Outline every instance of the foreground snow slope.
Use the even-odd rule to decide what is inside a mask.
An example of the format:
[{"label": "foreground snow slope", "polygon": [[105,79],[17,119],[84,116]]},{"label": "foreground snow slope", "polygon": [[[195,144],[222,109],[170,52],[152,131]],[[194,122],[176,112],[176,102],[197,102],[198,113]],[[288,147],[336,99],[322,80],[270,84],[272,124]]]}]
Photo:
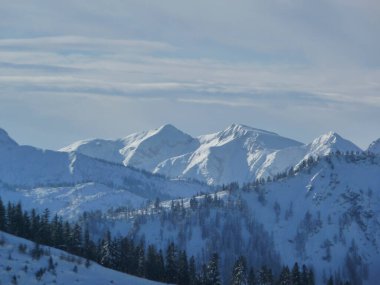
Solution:
[{"label": "foreground snow slope", "polygon": [[[380,195],[380,156],[363,155],[332,155],[324,157],[318,162],[310,162],[309,166],[303,166],[293,175],[273,182],[252,186],[244,191],[238,190],[232,192],[224,191],[216,194],[223,202],[207,202],[205,206],[198,208],[190,207],[190,199],[179,201],[187,210],[183,211],[176,207],[170,209],[172,202],[167,202],[160,204],[169,214],[163,215],[153,207],[148,220],[138,215],[132,220],[119,217],[119,222],[114,224],[114,232],[121,232],[127,228],[138,237],[144,237],[147,242],[153,242],[164,247],[170,239],[177,241],[192,254],[200,257],[209,255],[215,250],[221,253],[223,266],[228,270],[228,256],[248,255],[249,261],[255,264],[262,262],[275,266],[280,261],[290,266],[296,261],[310,265],[314,268],[318,284],[325,282],[324,277],[337,274],[343,279],[357,280],[352,284],[360,284],[359,279],[364,279],[364,284],[376,284],[380,277]],[[204,195],[196,198],[199,202],[206,199]],[[276,253],[279,257],[276,262]]]},{"label": "foreground snow slope", "polygon": [[234,182],[244,183],[253,181],[257,178],[264,178],[275,175],[286,170],[290,167],[299,163],[307,157],[325,155],[338,150],[342,152],[351,151],[357,152],[361,150],[356,146],[332,131],[319,137],[309,144],[305,145],[294,140],[283,137],[275,133],[249,127],[243,125],[233,124],[226,129],[216,133],[193,138],[172,126],[167,124],[155,130],[129,135],[123,139],[113,140],[100,140],[100,139],[80,141],[62,149],[63,152],[70,152],[81,153],[85,155],[123,164],[172,177],[191,178],[214,185],[219,185]]},{"label": "foreground snow slope", "polygon": [[6,199],[16,201],[23,201],[27,207],[50,207],[53,211],[57,211],[68,216],[72,216],[89,209],[104,209],[114,207],[138,207],[147,201],[158,198],[165,199],[190,196],[201,192],[210,192],[210,188],[204,185],[171,179],[137,170],[120,164],[112,163],[94,158],[78,153],[66,153],[39,149],[29,146],[20,146],[10,138],[5,131],[0,131],[0,185],[1,195]]},{"label": "foreground snow slope", "polygon": [[[34,247],[34,243],[2,232],[0,232],[0,284],[16,284],[21,285],[44,284],[60,284],[65,285],[69,284],[88,285],[121,284],[145,285],[164,284],[140,278],[105,268],[93,262],[87,267],[85,260],[79,257],[74,256],[63,251],[48,247],[41,246],[45,253],[39,260],[32,259],[30,252]],[[36,277],[36,272],[45,269],[46,271],[38,281]],[[19,244],[27,245],[25,253],[19,251]],[[49,266],[49,258],[53,259],[54,269],[48,270]],[[15,278],[18,283],[13,283]]]}]

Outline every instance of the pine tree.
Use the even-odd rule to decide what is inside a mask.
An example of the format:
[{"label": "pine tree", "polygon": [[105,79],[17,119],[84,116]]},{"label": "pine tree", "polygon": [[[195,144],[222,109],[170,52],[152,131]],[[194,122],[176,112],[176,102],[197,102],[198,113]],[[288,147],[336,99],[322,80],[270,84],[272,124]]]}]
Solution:
[{"label": "pine tree", "polygon": [[100,246],[100,254],[99,252],[100,258],[100,264],[101,264],[106,267],[111,267],[113,259],[112,252],[113,252],[112,248],[112,244],[111,235],[110,231],[107,231],[107,232],[104,239],[101,241]]},{"label": "pine tree", "polygon": [[249,271],[248,276],[247,284],[250,285],[256,285],[256,278],[255,273],[253,268],[251,267]]},{"label": "pine tree", "polygon": [[140,243],[138,247],[136,248],[137,264],[137,276],[142,277],[146,276],[145,275],[145,252],[143,243]]},{"label": "pine tree", "polygon": [[82,255],[82,247],[83,249],[82,240],[82,231],[81,227],[77,224],[75,224],[71,234],[71,238],[73,246],[72,250],[73,252],[74,253],[78,255]]},{"label": "pine tree", "polygon": [[28,212],[25,211],[23,215],[23,235],[26,239],[30,239],[31,237],[31,221]]},{"label": "pine tree", "polygon": [[2,200],[0,196],[0,231],[5,231],[6,229],[6,211]]},{"label": "pine tree", "polygon": [[50,230],[49,226],[49,222],[50,212],[48,208],[46,208],[43,213],[42,215],[40,227],[40,237],[39,237],[42,244],[46,244],[48,245],[51,240]]},{"label": "pine tree", "polygon": [[189,261],[189,284],[192,285],[196,285],[197,283],[197,279],[196,268],[194,255],[193,257],[192,255]]},{"label": "pine tree", "polygon": [[156,270],[157,268],[156,261],[157,263],[157,253],[156,249],[153,245],[149,245],[147,250],[146,265],[146,278],[152,280],[158,280],[158,275]]},{"label": "pine tree", "polygon": [[187,257],[187,255],[185,251],[180,251],[178,257],[178,284],[188,285],[189,283],[189,267]]},{"label": "pine tree", "polygon": [[302,267],[301,280],[301,284],[303,284],[308,285],[309,279],[309,271],[305,264]]},{"label": "pine tree", "polygon": [[313,285],[315,284],[314,277],[314,273],[312,269],[309,270],[308,279],[308,285]]},{"label": "pine tree", "polygon": [[40,218],[35,209],[32,209],[31,214],[31,239],[37,242],[39,242],[41,241],[40,232]]},{"label": "pine tree", "polygon": [[233,267],[231,284],[234,285],[243,285],[247,284],[247,264],[246,259],[242,256],[240,256],[236,261]]},{"label": "pine tree", "polygon": [[166,271],[165,273],[166,277],[166,281],[169,283],[176,283],[177,281],[178,271],[177,262],[176,264],[177,256],[177,250],[174,244],[174,243],[171,242],[168,246],[166,253],[166,265],[165,263]]},{"label": "pine tree", "polygon": [[157,267],[158,277],[158,281],[165,281],[165,267],[163,254],[162,250],[159,250],[157,257]]},{"label": "pine tree", "polygon": [[270,269],[265,265],[264,265],[259,272],[259,277],[258,275],[259,283],[261,285],[271,285],[273,282],[273,275],[271,269]]},{"label": "pine tree", "polygon": [[217,253],[214,253],[211,258],[207,266],[206,272],[207,284],[210,285],[220,285],[221,283],[220,279],[219,264],[219,257]]},{"label": "pine tree", "polygon": [[[284,266],[280,274],[279,280],[279,284],[282,285],[292,285],[292,280],[290,270],[288,266]],[[304,284],[307,285],[307,283]]]},{"label": "pine tree", "polygon": [[300,275],[298,263],[296,262],[293,267],[292,272],[292,279],[293,285],[302,285],[301,282],[301,277]]}]

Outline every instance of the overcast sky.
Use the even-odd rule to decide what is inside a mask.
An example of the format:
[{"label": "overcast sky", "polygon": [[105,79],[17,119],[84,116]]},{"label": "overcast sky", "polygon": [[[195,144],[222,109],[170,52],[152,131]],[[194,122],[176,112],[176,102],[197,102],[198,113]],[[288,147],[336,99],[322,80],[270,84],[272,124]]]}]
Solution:
[{"label": "overcast sky", "polygon": [[264,0],[195,0],[189,1],[167,0],[106,0],[67,0],[63,1],[47,0],[0,0],[0,126],[21,144],[29,144],[44,148],[57,149],[77,140],[91,137],[112,138],[122,137],[133,132],[155,128],[168,122],[194,136],[220,130],[235,122],[275,132],[307,143],[323,133],[333,130],[364,148],[380,136],[380,2],[376,0]]}]

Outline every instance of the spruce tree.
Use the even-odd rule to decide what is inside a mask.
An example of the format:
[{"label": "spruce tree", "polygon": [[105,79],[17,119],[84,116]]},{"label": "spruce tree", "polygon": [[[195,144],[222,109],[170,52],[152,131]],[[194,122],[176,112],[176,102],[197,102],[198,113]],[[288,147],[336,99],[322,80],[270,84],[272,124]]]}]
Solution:
[{"label": "spruce tree", "polygon": [[206,272],[207,281],[209,285],[220,285],[221,283],[220,279],[219,264],[219,257],[217,253],[214,253],[211,258],[207,266]]},{"label": "spruce tree", "polygon": [[0,231],[5,231],[6,229],[6,213],[4,205],[2,200],[0,196]]},{"label": "spruce tree", "polygon": [[309,277],[309,271],[305,264],[302,267],[301,280],[301,284],[303,284],[308,285]]},{"label": "spruce tree", "polygon": [[[290,270],[288,266],[284,266],[280,274],[279,280],[279,284],[282,285],[292,285],[292,280]],[[307,285],[307,284],[308,283],[304,284]]]},{"label": "spruce tree", "polygon": [[166,276],[166,282],[171,283],[176,283],[177,281],[178,271],[177,262],[177,250],[173,242],[171,242],[168,246],[166,253],[166,260],[165,258],[166,264],[165,263],[166,270],[165,274]]},{"label": "spruce tree", "polygon": [[157,257],[157,267],[158,277],[158,281],[165,281],[165,267],[163,254],[162,250],[159,250]]},{"label": "spruce tree", "polygon": [[189,267],[187,257],[187,255],[185,251],[180,251],[178,257],[178,284],[188,285],[189,283]]},{"label": "spruce tree", "polygon": [[301,279],[298,263],[296,262],[293,267],[292,272],[292,279],[293,285],[302,285],[301,283]]},{"label": "spruce tree", "polygon": [[197,279],[196,268],[194,255],[193,257],[192,255],[189,261],[189,284],[192,285],[196,285],[197,283]]},{"label": "spruce tree", "polygon": [[314,285],[315,283],[314,277],[314,273],[312,269],[309,270],[308,279],[308,285]]},{"label": "spruce tree", "polygon": [[242,256],[240,256],[236,261],[233,267],[232,273],[232,277],[231,284],[234,285],[243,285],[247,284],[247,268],[246,259]]},{"label": "spruce tree", "polygon": [[144,245],[141,243],[137,248],[137,268],[137,276],[142,277],[146,276],[145,275],[145,262],[146,264],[145,258],[145,254]]},{"label": "spruce tree", "polygon": [[256,285],[256,276],[253,268],[251,267],[248,274],[247,284],[250,285]]}]

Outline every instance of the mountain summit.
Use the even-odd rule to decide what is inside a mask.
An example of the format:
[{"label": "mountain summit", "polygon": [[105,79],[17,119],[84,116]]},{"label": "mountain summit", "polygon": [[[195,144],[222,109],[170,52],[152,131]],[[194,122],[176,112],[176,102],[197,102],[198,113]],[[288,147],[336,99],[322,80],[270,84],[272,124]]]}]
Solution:
[{"label": "mountain summit", "polygon": [[326,155],[332,152],[341,151],[339,152],[355,151],[353,152],[361,151],[361,149],[351,142],[343,138],[338,134],[331,131],[326,134],[320,136],[314,140],[308,146],[310,155],[315,155],[317,156]]}]

